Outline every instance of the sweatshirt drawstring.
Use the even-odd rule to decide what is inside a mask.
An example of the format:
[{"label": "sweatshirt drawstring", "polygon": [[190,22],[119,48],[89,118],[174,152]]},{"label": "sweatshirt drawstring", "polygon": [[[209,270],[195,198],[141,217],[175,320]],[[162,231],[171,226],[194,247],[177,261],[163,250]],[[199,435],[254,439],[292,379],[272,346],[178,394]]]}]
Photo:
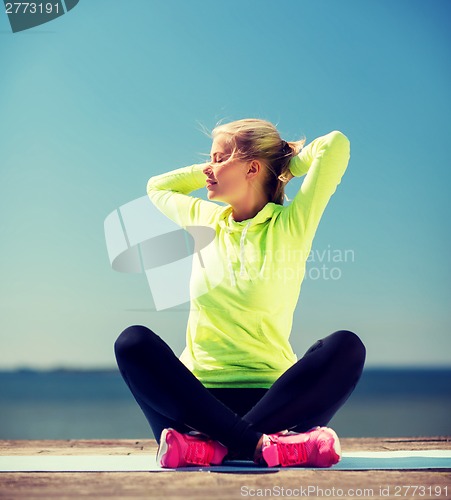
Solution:
[{"label": "sweatshirt drawstring", "polygon": [[242,232],[240,240],[240,263],[241,261],[240,268],[240,277],[244,277],[245,275],[245,241],[248,229],[251,223],[250,220],[246,225]]},{"label": "sweatshirt drawstring", "polygon": [[230,238],[230,233],[231,231],[229,227],[225,227],[226,236],[225,237],[226,250],[227,264],[230,280],[232,286],[236,286],[236,281],[235,276],[233,270],[233,266],[230,255],[231,255],[232,247],[231,249],[232,244]]},{"label": "sweatshirt drawstring", "polygon": [[[231,231],[230,227],[226,227],[226,237],[225,239],[227,251],[227,265],[232,286],[236,286],[236,280],[234,271],[232,261],[230,256],[233,251],[233,246],[230,235]],[[240,277],[245,277],[246,270],[245,269],[245,242],[247,234],[251,221],[249,221],[244,228],[241,235],[240,240]]]}]

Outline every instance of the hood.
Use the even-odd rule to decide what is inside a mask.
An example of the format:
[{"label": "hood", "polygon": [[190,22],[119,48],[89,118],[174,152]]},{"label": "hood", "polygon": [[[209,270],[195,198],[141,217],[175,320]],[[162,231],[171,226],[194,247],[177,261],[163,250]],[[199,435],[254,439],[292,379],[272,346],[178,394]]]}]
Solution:
[{"label": "hood", "polygon": [[229,228],[230,232],[241,232],[245,227],[249,227],[250,230],[258,229],[258,225],[263,223],[272,218],[275,213],[280,211],[283,207],[269,201],[253,218],[244,220],[239,222],[234,220],[232,216],[232,207],[230,206],[225,207],[220,216],[219,223],[220,227],[223,229]]}]

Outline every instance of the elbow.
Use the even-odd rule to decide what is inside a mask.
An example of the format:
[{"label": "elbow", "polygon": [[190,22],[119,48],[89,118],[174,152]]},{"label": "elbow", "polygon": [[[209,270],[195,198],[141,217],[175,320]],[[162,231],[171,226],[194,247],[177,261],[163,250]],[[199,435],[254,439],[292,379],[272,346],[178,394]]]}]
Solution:
[{"label": "elbow", "polygon": [[347,136],[340,131],[336,130],[329,134],[330,140],[330,144],[335,148],[339,149],[343,154],[350,155],[350,142]]},{"label": "elbow", "polygon": [[345,145],[349,147],[350,143],[350,142],[347,136],[340,131],[336,130],[332,131],[329,135],[333,143]]},{"label": "elbow", "polygon": [[153,190],[154,192],[155,186],[155,177],[152,177],[148,180],[147,185],[147,194],[150,194]]}]

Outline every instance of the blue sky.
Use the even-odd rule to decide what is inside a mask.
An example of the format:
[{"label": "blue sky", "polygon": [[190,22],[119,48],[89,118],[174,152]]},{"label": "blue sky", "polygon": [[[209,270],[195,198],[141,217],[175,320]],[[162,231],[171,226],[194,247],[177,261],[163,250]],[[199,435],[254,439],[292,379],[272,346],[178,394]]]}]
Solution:
[{"label": "blue sky", "polygon": [[[347,173],[325,213],[314,243],[314,250],[353,250],[354,260],[340,263],[340,279],[305,279],[296,313],[291,342],[299,355],[316,339],[340,328],[355,330],[368,347],[368,365],[451,365],[449,191],[451,176],[448,158],[451,74],[449,21],[451,8],[447,0],[313,1],[152,1],[82,0],[72,11],[48,24],[12,35],[5,12],[0,13],[0,110],[0,218],[1,224],[0,367],[114,366],[112,344],[122,329],[131,324],[144,323],[164,337],[178,353],[183,349],[187,307],[156,312],[145,276],[113,272],[107,256],[103,226],[105,217],[120,206],[143,196],[149,176],[203,160],[211,141],[201,131],[201,125],[212,128],[217,121],[257,116],[275,122],[287,141],[305,135],[308,141],[337,128],[351,139],[351,159]],[[299,187],[299,179],[289,185],[289,196]]]}]

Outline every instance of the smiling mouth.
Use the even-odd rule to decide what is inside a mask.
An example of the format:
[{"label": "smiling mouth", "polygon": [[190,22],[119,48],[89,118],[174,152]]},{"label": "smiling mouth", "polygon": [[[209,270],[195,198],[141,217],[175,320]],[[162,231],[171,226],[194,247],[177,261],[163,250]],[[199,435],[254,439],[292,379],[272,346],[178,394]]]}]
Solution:
[{"label": "smiling mouth", "polygon": [[207,180],[206,182],[206,186],[209,187],[213,185],[215,185],[218,183],[210,180]]}]

